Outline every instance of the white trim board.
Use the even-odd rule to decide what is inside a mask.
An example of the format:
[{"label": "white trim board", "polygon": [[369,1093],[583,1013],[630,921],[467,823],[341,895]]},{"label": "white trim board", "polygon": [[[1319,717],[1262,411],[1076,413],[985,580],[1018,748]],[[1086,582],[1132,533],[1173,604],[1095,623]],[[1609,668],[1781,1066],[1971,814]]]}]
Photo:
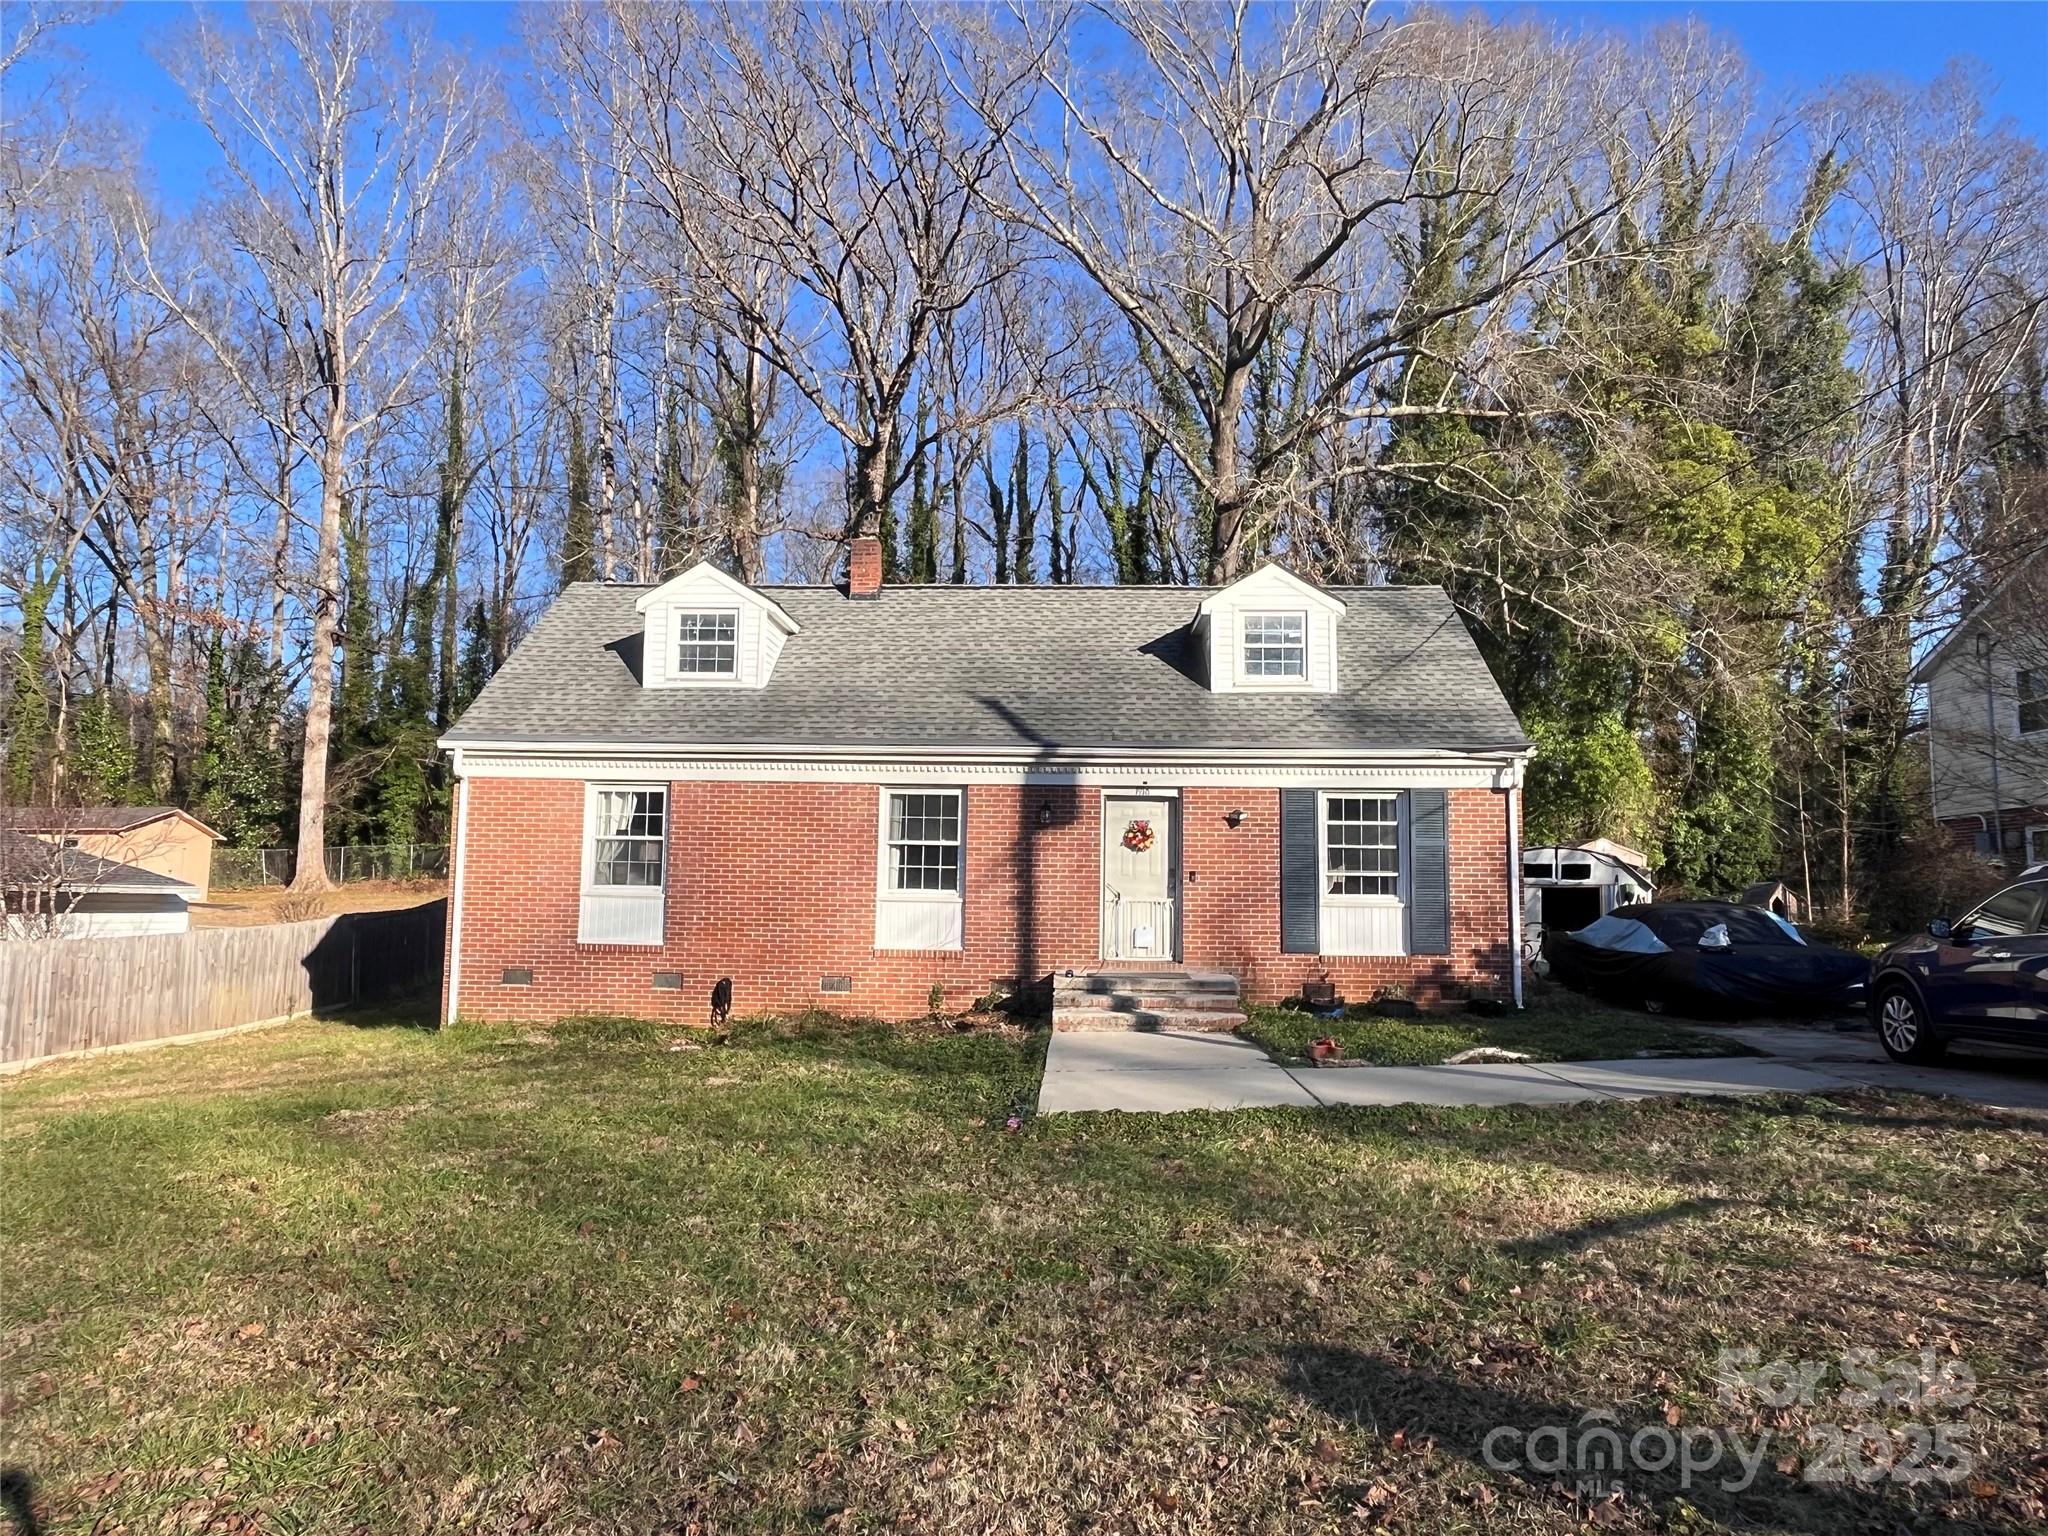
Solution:
[{"label": "white trim board", "polygon": [[1477,788],[1500,790],[1520,786],[1527,754],[1486,756],[1446,754],[1322,754],[1293,760],[1277,754],[1258,762],[1207,756],[1146,755],[1121,761],[873,754],[830,757],[674,754],[660,749],[638,752],[521,751],[464,746],[455,756],[455,773],[462,778],[653,782],[700,781],[876,783],[950,785],[992,783],[1137,787],[1298,787]]}]

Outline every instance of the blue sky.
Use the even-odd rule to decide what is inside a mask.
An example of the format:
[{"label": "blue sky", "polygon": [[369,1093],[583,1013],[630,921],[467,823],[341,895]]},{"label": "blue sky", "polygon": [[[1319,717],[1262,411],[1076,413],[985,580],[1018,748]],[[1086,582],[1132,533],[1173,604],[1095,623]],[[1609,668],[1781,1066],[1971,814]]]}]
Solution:
[{"label": "blue sky", "polygon": [[[1741,42],[1768,86],[1790,92],[1842,74],[1876,72],[1922,80],[1932,77],[1954,56],[1982,59],[2000,86],[1993,104],[2038,140],[2048,141],[2048,0],[1728,0],[1555,0],[1547,4],[1489,3],[1485,8],[1498,14],[1532,13],[1596,28],[1645,28],[1692,13]],[[184,118],[183,98],[150,56],[151,39],[179,26],[192,7],[181,0],[131,1],[112,16],[72,34],[77,64],[102,108],[134,116],[148,132],[148,160],[168,198],[182,202],[200,185],[213,157],[209,143]],[[513,49],[514,6],[501,0],[430,5],[436,28],[449,41],[485,55]]]}]

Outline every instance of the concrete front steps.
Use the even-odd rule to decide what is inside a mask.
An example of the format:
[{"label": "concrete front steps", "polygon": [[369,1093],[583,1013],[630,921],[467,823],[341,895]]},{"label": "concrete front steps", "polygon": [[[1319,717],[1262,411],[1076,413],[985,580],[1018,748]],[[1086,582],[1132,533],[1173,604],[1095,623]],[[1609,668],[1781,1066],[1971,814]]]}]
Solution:
[{"label": "concrete front steps", "polygon": [[1183,1030],[1230,1031],[1244,1022],[1238,978],[1227,973],[1174,970],[1105,969],[1060,971],[1054,974],[1052,1019],[1054,1030]]}]

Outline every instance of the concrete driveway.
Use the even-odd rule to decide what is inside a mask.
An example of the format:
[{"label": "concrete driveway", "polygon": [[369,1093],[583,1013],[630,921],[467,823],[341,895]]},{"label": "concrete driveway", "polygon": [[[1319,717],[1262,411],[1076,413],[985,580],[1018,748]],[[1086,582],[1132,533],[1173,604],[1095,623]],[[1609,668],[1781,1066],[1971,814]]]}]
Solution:
[{"label": "concrete driveway", "polygon": [[1872,1037],[1811,1030],[1730,1030],[1739,1039],[1773,1054],[1763,1057],[1625,1059],[1616,1061],[1411,1067],[1287,1068],[1272,1061],[1261,1048],[1231,1035],[1193,1032],[1058,1032],[1051,1036],[1039,1102],[1040,1113],[1112,1110],[1151,1112],[1284,1106],[1403,1105],[1475,1106],[1629,1100],[1668,1094],[1715,1095],[1819,1091],[1864,1086],[1946,1093],[2002,1108],[2048,1113],[2048,1075],[1900,1067],[1886,1059]]}]

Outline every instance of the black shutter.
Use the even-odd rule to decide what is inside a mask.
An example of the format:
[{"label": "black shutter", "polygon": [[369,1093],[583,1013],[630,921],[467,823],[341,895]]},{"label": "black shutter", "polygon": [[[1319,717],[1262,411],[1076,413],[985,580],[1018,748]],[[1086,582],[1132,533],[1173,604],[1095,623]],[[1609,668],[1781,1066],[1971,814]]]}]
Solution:
[{"label": "black shutter", "polygon": [[1317,791],[1289,789],[1281,791],[1280,884],[1281,926],[1281,952],[1289,954],[1318,954],[1320,862]]},{"label": "black shutter", "polygon": [[1441,789],[1417,789],[1409,793],[1410,851],[1410,904],[1409,917],[1411,953],[1421,955],[1442,955],[1450,953],[1447,793]]}]

